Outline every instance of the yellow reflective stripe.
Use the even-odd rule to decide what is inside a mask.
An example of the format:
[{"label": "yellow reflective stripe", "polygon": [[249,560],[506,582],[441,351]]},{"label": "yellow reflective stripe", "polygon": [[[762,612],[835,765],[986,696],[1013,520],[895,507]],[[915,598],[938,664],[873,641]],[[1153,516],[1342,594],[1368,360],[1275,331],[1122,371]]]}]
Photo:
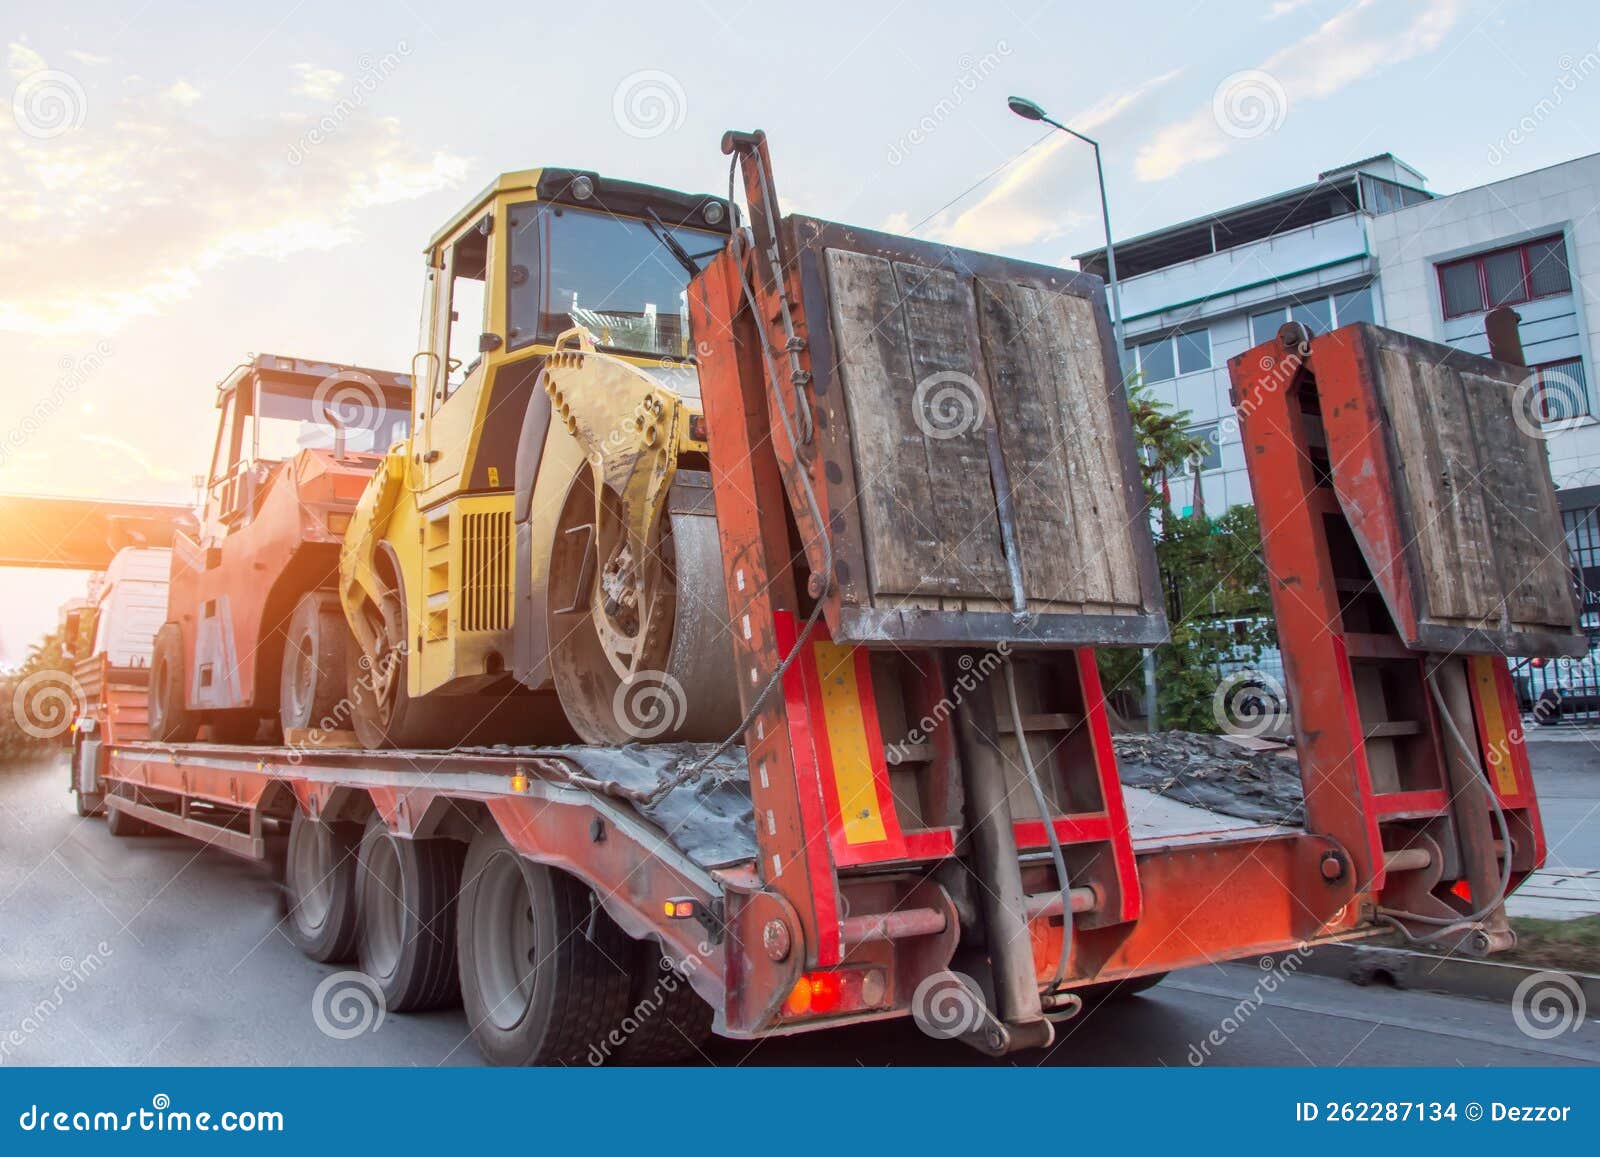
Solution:
[{"label": "yellow reflective stripe", "polygon": [[1512,764],[1511,741],[1507,730],[1494,668],[1497,660],[1490,656],[1479,655],[1469,657],[1469,665],[1477,696],[1484,742],[1500,793],[1506,796],[1517,795],[1518,789]]},{"label": "yellow reflective stripe", "polygon": [[854,648],[820,641],[813,644],[824,717],[843,831],[847,844],[874,843],[888,838],[878,802],[856,672]]}]

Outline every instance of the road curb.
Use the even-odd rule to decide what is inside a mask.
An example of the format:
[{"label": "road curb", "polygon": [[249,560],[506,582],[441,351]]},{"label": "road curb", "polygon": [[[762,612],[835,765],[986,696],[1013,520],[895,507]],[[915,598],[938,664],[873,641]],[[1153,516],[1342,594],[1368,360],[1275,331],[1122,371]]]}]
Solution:
[{"label": "road curb", "polygon": [[1520,986],[1538,976],[1560,975],[1572,978],[1590,1008],[1600,1009],[1600,975],[1556,969],[1543,969],[1489,960],[1438,956],[1399,948],[1327,943],[1301,953],[1297,971],[1345,980],[1362,986],[1385,982],[1399,988],[1443,993],[1508,1003],[1513,1001]]}]

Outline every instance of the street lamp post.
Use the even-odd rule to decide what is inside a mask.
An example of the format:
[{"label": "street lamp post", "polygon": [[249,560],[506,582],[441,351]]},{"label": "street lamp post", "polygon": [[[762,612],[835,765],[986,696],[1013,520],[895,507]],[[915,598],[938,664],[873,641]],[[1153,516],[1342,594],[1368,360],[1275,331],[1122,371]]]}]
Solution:
[{"label": "street lamp post", "polygon": [[[1107,278],[1118,371],[1122,370],[1125,353],[1120,293],[1100,146],[1097,141],[1051,118],[1039,104],[1026,98],[1011,95],[1006,103],[1013,113],[1025,119],[1044,123],[1090,145],[1094,154],[1105,238]],[[1147,730],[1154,732],[1156,726],[1156,669],[1153,649],[1145,648],[1143,656],[1143,669]]]}]

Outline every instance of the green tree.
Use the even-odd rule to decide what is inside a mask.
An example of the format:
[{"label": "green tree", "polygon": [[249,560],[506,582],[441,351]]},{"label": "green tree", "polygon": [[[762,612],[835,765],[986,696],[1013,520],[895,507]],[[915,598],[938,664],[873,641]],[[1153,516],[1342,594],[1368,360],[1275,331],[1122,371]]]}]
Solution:
[{"label": "green tree", "polygon": [[[51,724],[45,730],[54,730],[55,714],[39,719],[38,712],[52,713],[58,708],[67,709],[71,686],[72,661],[65,655],[60,632],[53,632],[30,647],[27,657],[15,672],[0,677],[0,765],[12,764],[35,758],[65,743],[65,732],[48,737],[35,734],[41,722]],[[63,679],[41,681],[37,676],[50,671],[62,672]],[[24,722],[35,723],[33,731],[24,728]]]},{"label": "green tree", "polygon": [[[1171,641],[1156,648],[1157,717],[1161,727],[1215,732],[1212,701],[1225,666],[1254,663],[1273,639],[1258,519],[1252,506],[1235,507],[1218,516],[1176,516],[1166,479],[1187,472],[1204,451],[1204,443],[1187,429],[1191,415],[1157,399],[1137,377],[1128,384],[1127,396],[1137,445],[1141,454],[1145,496],[1155,538],[1157,561],[1171,629]],[[1143,702],[1143,652],[1133,649],[1101,650],[1099,664],[1105,689],[1129,709]]]}]

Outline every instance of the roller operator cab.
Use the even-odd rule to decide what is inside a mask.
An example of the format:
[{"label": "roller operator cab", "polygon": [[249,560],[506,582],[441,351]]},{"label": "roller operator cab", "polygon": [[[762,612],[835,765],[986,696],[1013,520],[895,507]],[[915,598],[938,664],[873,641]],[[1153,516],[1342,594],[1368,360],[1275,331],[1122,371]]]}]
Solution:
[{"label": "roller operator cab", "polygon": [[287,733],[316,726],[344,699],[344,627],[336,593],[340,544],[358,499],[391,442],[405,437],[412,405],[407,375],[263,353],[237,366],[217,387],[218,428],[197,532],[174,534],[166,621],[156,635],[149,679],[149,724],[151,737],[176,743],[204,737],[216,742],[248,742],[269,719]]},{"label": "roller operator cab", "polygon": [[351,649],[353,723],[366,746],[439,747],[491,743],[703,738],[738,721],[726,642],[721,560],[711,508],[705,436],[688,308],[688,282],[727,244],[727,202],[590,174],[547,168],[503,175],[438,232],[428,246],[412,438],[393,450],[362,498],[341,559],[341,599],[358,647]]}]

